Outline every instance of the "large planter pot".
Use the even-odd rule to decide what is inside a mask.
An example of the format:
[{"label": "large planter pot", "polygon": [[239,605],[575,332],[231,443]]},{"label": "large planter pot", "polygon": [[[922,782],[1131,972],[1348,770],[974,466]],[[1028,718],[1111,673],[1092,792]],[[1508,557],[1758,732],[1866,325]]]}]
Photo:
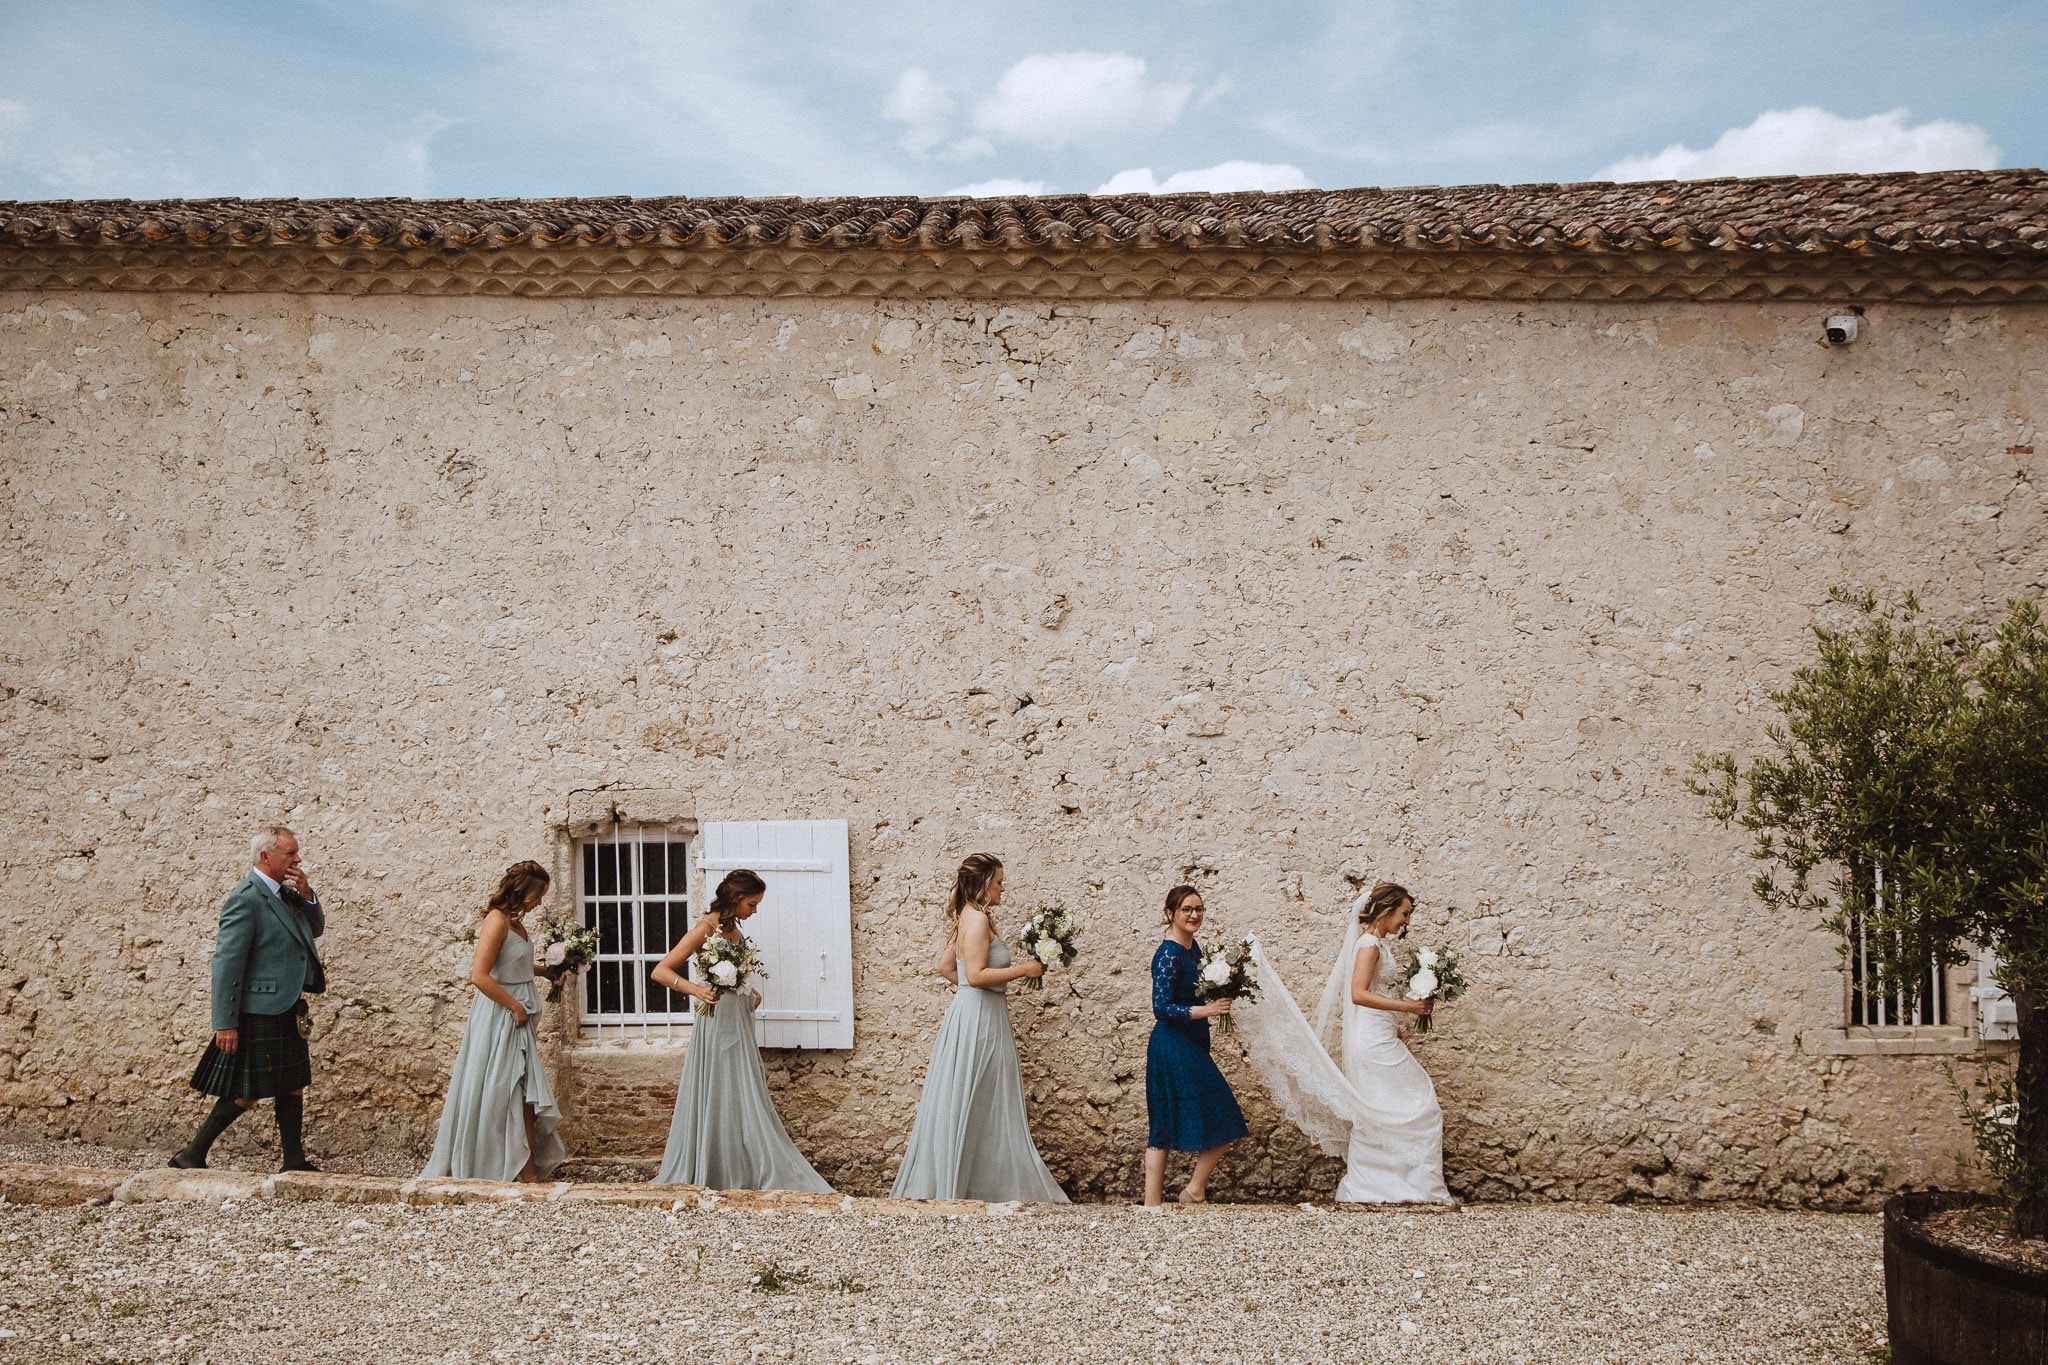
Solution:
[{"label": "large planter pot", "polygon": [[1923,1191],[1894,1196],[1884,1208],[1884,1260],[1892,1365],[2041,1365],[2048,1360],[2048,1273],[1986,1261],[1966,1250],[1929,1239],[1919,1221],[1935,1212],[1987,1202],[1980,1195]]}]

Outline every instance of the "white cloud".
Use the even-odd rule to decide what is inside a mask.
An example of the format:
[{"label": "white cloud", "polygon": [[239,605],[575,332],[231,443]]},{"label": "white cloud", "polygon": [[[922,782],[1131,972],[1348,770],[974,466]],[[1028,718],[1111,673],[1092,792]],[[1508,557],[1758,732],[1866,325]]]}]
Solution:
[{"label": "white cloud", "polygon": [[921,67],[911,67],[904,70],[882,107],[883,118],[907,125],[902,145],[914,155],[925,156],[944,139],[954,108],[953,96]]},{"label": "white cloud", "polygon": [[1938,120],[1907,127],[1907,109],[1856,119],[1844,118],[1814,106],[1764,112],[1749,126],[1724,132],[1711,147],[1699,151],[1677,143],[1654,155],[1624,158],[1602,171],[1599,178],[1626,181],[1744,176],[1949,170],[1994,167],[2001,156],[1984,129],[1973,125]]},{"label": "white cloud", "polygon": [[1047,183],[1042,181],[997,177],[947,191],[947,195],[980,198],[1041,195],[1047,192]]},{"label": "white cloud", "polygon": [[1164,194],[1190,192],[1277,191],[1311,188],[1310,181],[1301,169],[1292,165],[1262,163],[1234,160],[1206,168],[1177,172],[1158,182],[1150,167],[1121,171],[1095,191],[1100,195],[1131,194]]},{"label": "white cloud", "polygon": [[446,117],[430,110],[418,114],[412,121],[409,135],[400,144],[402,151],[400,162],[404,169],[403,183],[406,192],[416,197],[431,194],[434,182],[431,161],[433,139],[441,133],[466,121]]},{"label": "white cloud", "polygon": [[493,57],[492,87],[509,95],[503,124],[530,138],[543,130],[551,143],[581,142],[605,148],[604,162],[614,175],[626,163],[642,181],[678,183],[694,192],[837,193],[896,180],[895,166],[849,145],[846,118],[822,108],[805,86],[766,68],[760,58],[767,40],[748,6],[648,5],[642,0],[588,0],[570,7],[546,0],[457,0],[441,9],[483,53]]},{"label": "white cloud", "polygon": [[1071,53],[1029,55],[1011,66],[1000,79],[994,92],[975,107],[975,127],[991,136],[1053,147],[1103,133],[1164,128],[1178,117],[1192,93],[1191,84],[1147,80],[1145,60],[1123,54]]}]

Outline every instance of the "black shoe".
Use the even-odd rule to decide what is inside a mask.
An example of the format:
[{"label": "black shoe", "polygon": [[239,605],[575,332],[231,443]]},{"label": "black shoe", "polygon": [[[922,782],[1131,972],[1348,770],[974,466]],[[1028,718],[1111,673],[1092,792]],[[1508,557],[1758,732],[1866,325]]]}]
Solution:
[{"label": "black shoe", "polygon": [[321,1169],[308,1161],[302,1160],[296,1163],[287,1163],[280,1168],[280,1173],[304,1172],[317,1173]]},{"label": "black shoe", "polygon": [[180,1151],[169,1158],[167,1165],[171,1168],[183,1170],[198,1169],[207,1169],[206,1164],[203,1160],[195,1160],[189,1159]]}]

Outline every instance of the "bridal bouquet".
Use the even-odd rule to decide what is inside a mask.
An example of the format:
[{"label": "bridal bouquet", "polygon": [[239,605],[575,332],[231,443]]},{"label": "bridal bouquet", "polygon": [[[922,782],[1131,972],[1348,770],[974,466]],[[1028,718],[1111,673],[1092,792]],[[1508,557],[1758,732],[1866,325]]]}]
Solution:
[{"label": "bridal bouquet", "polygon": [[[714,931],[694,956],[693,961],[701,978],[720,996],[743,989],[754,974],[766,975],[758,949],[749,941],[735,942]],[[699,1001],[696,1012],[706,1018],[714,1015],[716,1000],[708,1003]]]},{"label": "bridal bouquet", "polygon": [[[1252,958],[1252,941],[1248,938],[1237,942],[1221,943],[1205,951],[1201,960],[1196,994],[1203,1000],[1225,999],[1256,999],[1260,986],[1256,965]],[[1218,1017],[1217,1032],[1224,1034],[1235,1032],[1232,1020],[1228,1014]]]},{"label": "bridal bouquet", "polygon": [[[1067,968],[1079,952],[1075,942],[1076,927],[1071,912],[1056,903],[1038,907],[1027,921],[1020,935],[1020,945],[1025,952],[1049,968],[1056,965]],[[1031,990],[1043,989],[1043,976],[1026,979],[1026,984]]]},{"label": "bridal bouquet", "polygon": [[[1447,1003],[1463,994],[1466,988],[1457,950],[1446,944],[1433,948],[1426,947],[1415,950],[1406,965],[1402,981],[1407,999],[1417,1001],[1429,999]],[[1415,1028],[1418,1034],[1427,1033],[1431,1027],[1432,1015],[1421,1015]]]},{"label": "bridal bouquet", "polygon": [[546,999],[553,1003],[561,998],[563,982],[595,959],[599,941],[596,929],[564,921],[553,921],[544,926],[536,943],[537,961],[543,966],[559,970],[551,982]]}]

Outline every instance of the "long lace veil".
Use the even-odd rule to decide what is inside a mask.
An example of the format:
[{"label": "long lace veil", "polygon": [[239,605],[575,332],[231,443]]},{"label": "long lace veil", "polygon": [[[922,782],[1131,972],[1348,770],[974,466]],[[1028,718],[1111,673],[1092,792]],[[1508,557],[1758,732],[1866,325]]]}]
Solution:
[{"label": "long lace veil", "polygon": [[1383,1127],[1370,1104],[1349,1082],[1323,1041],[1334,1032],[1340,1033],[1349,1002],[1349,986],[1359,932],[1354,911],[1342,945],[1332,966],[1312,1024],[1303,1013],[1256,937],[1251,943],[1262,989],[1257,1000],[1238,1003],[1231,1013],[1250,1062],[1283,1114],[1326,1154],[1344,1157],[1355,1126]]}]

